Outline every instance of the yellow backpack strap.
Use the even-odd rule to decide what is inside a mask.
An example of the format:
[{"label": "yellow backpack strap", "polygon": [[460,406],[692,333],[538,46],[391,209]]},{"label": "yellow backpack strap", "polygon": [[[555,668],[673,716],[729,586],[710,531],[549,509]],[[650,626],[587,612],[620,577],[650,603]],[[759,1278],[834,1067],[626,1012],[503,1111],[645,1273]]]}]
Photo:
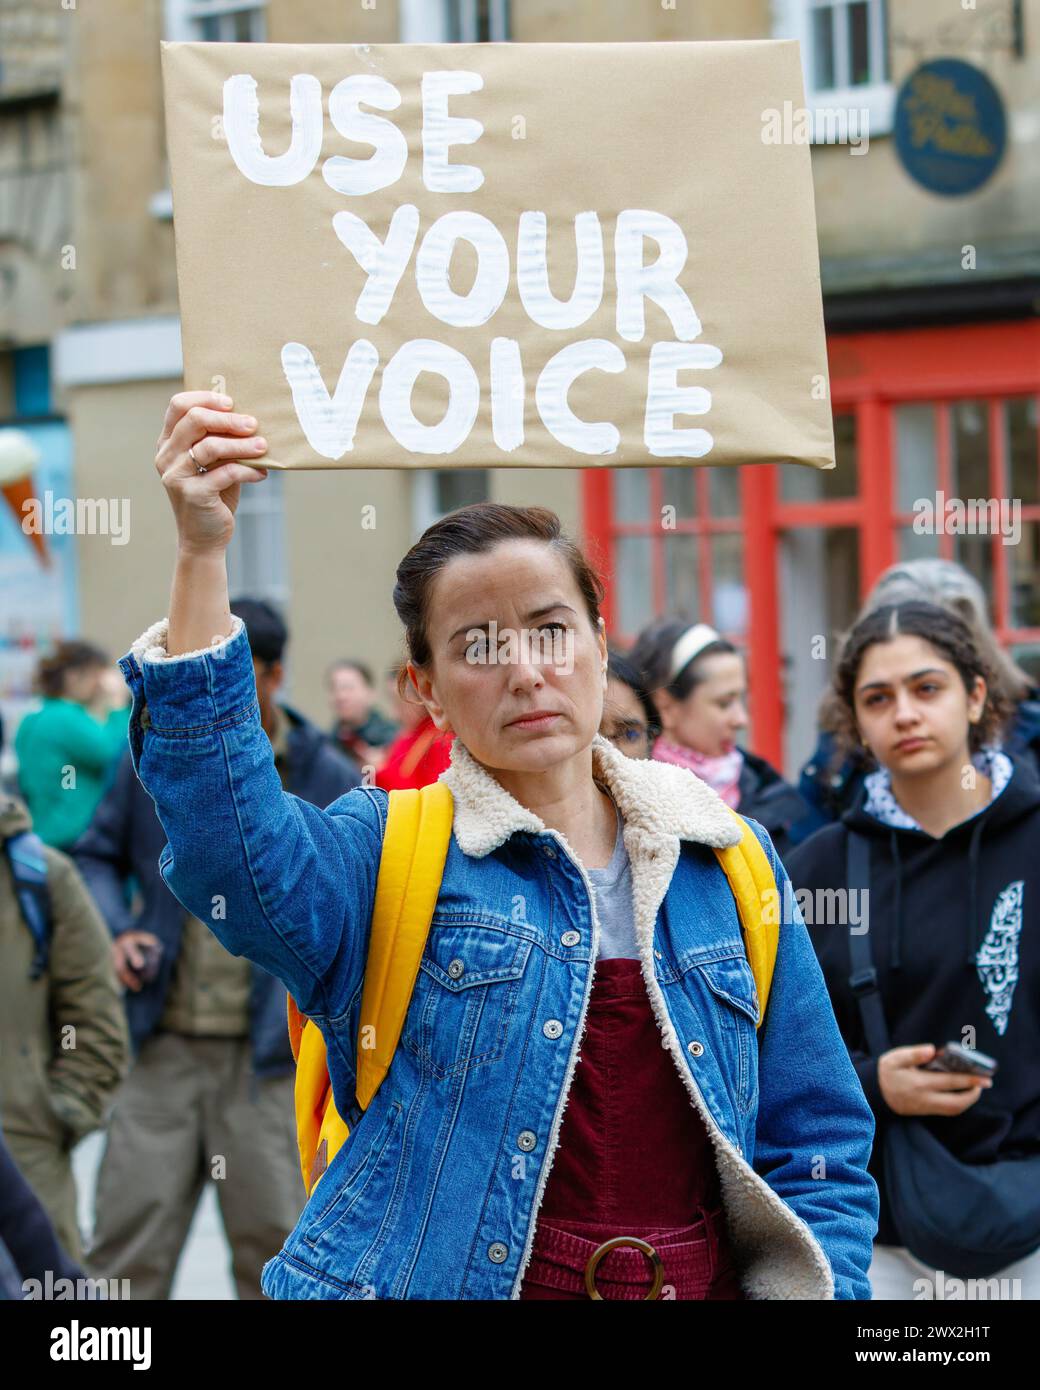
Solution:
[{"label": "yellow backpack strap", "polygon": [[[366,1109],[385,1076],[397,1046],[416,979],[440,885],[452,827],[453,805],[449,788],[440,782],[422,788],[391,791],[376,891],[359,1021],[357,1095],[359,1109]],[[335,1106],[328,1071],[324,1036],[313,1022],[304,1018],[290,997],[288,1010],[290,1040],[297,1063],[295,1098],[298,1145],[305,1188],[310,1193],[349,1135],[349,1127]]]},{"label": "yellow backpack strap", "polygon": [[[778,889],[767,855],[750,825],[735,811],[730,808],[742,831],[742,838],[737,845],[727,848],[716,848],[715,853],[725,873],[736,902],[743,932],[748,960],[754,977],[759,1001],[759,1029],[764,1019],[779,941],[779,912],[774,909]],[[766,912],[766,904],[773,904],[774,910]]]},{"label": "yellow backpack strap", "polygon": [[327,1165],[327,1144],[322,1148],[322,1127],[331,1102],[331,1087],[328,1071],[324,1039],[318,1027],[300,1012],[294,1000],[288,996],[288,1018],[290,1041],[296,1063],[294,1099],[299,1156],[304,1185],[308,1193]]},{"label": "yellow backpack strap", "polygon": [[449,786],[439,781],[421,788],[392,791],[375,898],[372,931],[361,1002],[358,1046],[357,1099],[362,1111],[367,1108],[386,1075],[395,1052],[412,995],[442,879],[452,825],[453,801]]}]

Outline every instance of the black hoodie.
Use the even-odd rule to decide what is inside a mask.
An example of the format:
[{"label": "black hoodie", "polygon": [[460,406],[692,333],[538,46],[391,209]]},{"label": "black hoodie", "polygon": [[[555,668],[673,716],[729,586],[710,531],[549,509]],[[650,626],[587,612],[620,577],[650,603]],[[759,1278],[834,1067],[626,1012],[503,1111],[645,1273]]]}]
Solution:
[{"label": "black hoodie", "polygon": [[789,830],[792,825],[809,815],[810,807],[797,788],[782,778],[779,772],[764,759],[742,748],[743,762],[738,784],[739,796],[738,810],[740,814],[757,820],[769,833],[777,853],[784,859],[791,843]]},{"label": "black hoodie", "polygon": [[1040,782],[1029,765],[1014,759],[1011,780],[986,808],[936,839],[921,830],[892,828],[865,811],[865,788],[839,822],[818,831],[784,858],[795,891],[816,890],[810,899],[799,898],[841,1030],[878,1125],[869,1169],[880,1187],[881,1207],[877,1240],[885,1244],[902,1244],[889,1215],[880,1151],[885,1125],[893,1116],[878,1087],[876,1059],[867,1055],[859,1010],[850,988],[849,926],[820,920],[825,900],[817,890],[844,889],[849,826],[870,839],[869,929],[871,946],[892,1047],[963,1040],[962,1029],[974,1028],[974,1047],[998,1060],[994,1085],[960,1116],[920,1117],[947,1149],[965,1162],[979,1163],[1040,1153],[1040,859]]}]

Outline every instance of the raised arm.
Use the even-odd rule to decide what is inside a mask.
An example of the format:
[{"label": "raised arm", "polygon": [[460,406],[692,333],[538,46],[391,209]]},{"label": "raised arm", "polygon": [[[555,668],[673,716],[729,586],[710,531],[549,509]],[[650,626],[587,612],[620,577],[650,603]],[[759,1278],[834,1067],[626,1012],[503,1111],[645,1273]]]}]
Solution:
[{"label": "raised arm", "polygon": [[[261,725],[251,656],[243,623],[230,615],[225,564],[241,482],[264,479],[267,472],[233,460],[264,450],[249,434],[256,421],[230,414],[230,399],[206,393],[182,393],[171,400],[155,461],[173,507],[179,534],[170,616],[144,632],[119,663],[133,696],[129,733],[133,767],[154,802],[168,842],[158,861],[164,880],[185,907],[209,926],[229,951],[255,961],[285,982],[304,1012],[319,1017],[345,1011],[363,976],[386,804],[385,792],[358,787],[323,811],[283,791],[270,742]],[[209,472],[199,474],[188,448]]]},{"label": "raised arm", "polygon": [[254,432],[258,423],[252,415],[232,412],[233,399],[221,393],[185,392],[172,396],[157,445],[155,465],[170,500],[176,522],[178,545],[170,608],[168,652],[172,656],[202,648],[231,633],[225,556],[232,534],[242,484],[263,482],[268,472],[261,466],[267,443]]}]

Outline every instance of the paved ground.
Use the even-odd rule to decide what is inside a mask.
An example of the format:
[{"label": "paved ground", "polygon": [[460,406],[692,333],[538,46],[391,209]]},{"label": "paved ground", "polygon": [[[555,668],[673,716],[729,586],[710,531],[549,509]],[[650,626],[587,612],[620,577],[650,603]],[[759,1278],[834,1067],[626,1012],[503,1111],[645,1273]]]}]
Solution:
[{"label": "paved ground", "polygon": [[[230,1299],[235,1296],[230,1273],[230,1252],[224,1235],[213,1183],[208,1183],[201,1198],[176,1275],[172,1292],[172,1299],[198,1299],[213,1300]],[[93,1195],[104,1142],[104,1133],[96,1132],[80,1143],[72,1156],[80,1203],[80,1224],[88,1239],[93,1226]]]}]

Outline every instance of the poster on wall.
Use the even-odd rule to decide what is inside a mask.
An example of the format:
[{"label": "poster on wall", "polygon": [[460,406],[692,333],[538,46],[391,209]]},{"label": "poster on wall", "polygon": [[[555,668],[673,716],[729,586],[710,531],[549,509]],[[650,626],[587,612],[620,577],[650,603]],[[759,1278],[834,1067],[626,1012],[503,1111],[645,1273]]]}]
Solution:
[{"label": "poster on wall", "polygon": [[[64,421],[0,427],[0,594],[0,706],[8,744],[18,722],[34,701],[32,685],[37,662],[59,640],[77,634],[79,625],[74,526],[55,516],[54,500],[74,496],[70,436]],[[45,524],[33,524],[41,516]]]},{"label": "poster on wall", "polygon": [[781,135],[783,113],[804,103],[797,43],[765,42],[413,45],[162,44],[186,388],[224,391],[256,418],[269,446],[264,464],[277,468],[591,467],[790,462],[831,469],[834,457],[809,148]]}]

